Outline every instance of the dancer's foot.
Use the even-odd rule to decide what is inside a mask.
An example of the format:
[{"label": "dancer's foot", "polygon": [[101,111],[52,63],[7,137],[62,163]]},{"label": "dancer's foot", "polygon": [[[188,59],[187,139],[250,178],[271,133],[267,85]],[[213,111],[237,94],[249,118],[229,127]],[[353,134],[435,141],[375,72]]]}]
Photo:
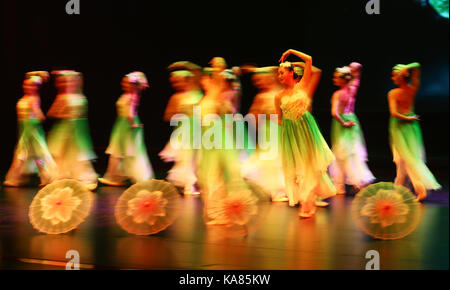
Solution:
[{"label": "dancer's foot", "polygon": [[286,197],[277,197],[271,200],[274,202],[286,202],[290,200]]},{"label": "dancer's foot", "polygon": [[315,203],[316,206],[321,207],[325,207],[329,205],[329,203],[322,200],[316,200]]},{"label": "dancer's foot", "polygon": [[98,185],[98,182],[94,181],[96,182],[92,182],[88,183],[87,182],[83,183],[86,187],[88,190],[92,191],[96,189]]},{"label": "dancer's foot", "polygon": [[289,201],[289,200],[285,194],[283,193],[279,193],[273,197],[272,198],[272,202],[285,202]]},{"label": "dancer's foot", "polygon": [[103,177],[99,178],[98,177],[98,181],[103,184],[111,186],[115,186],[120,187],[125,185],[125,183],[123,182],[118,182],[107,179]]},{"label": "dancer's foot", "polygon": [[423,200],[427,197],[427,195],[426,190],[425,192],[421,193],[418,194],[416,199],[414,200],[419,202]]},{"label": "dancer's foot", "polygon": [[17,182],[9,181],[5,180],[3,183],[4,186],[11,187],[20,187],[24,185],[24,184]]},{"label": "dancer's foot", "polygon": [[315,215],[313,214],[315,213],[309,213],[299,212],[299,214],[298,214],[300,218],[309,218]]},{"label": "dancer's foot", "polygon": [[183,194],[186,195],[199,195],[201,194],[197,191],[196,191],[194,186],[186,186],[184,189]]},{"label": "dancer's foot", "polygon": [[303,210],[304,208],[304,206],[302,205],[299,212],[299,217],[304,218],[309,218],[313,216],[314,216],[314,215],[316,211],[316,207],[313,207],[311,210],[307,211]]}]

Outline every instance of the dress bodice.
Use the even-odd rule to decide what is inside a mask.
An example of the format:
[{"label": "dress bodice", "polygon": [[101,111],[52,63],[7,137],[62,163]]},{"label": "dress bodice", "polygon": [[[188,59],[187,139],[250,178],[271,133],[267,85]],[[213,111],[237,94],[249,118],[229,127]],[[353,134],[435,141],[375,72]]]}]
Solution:
[{"label": "dress bodice", "polygon": [[22,121],[30,119],[37,118],[38,117],[34,111],[32,106],[39,106],[40,104],[39,99],[36,97],[23,97],[18,101],[16,106],[18,119]]},{"label": "dress bodice", "polygon": [[136,100],[131,95],[127,94],[123,94],[117,101],[116,103],[116,107],[117,113],[119,117],[128,117],[131,112],[132,116],[136,116]]},{"label": "dress bodice", "polygon": [[281,98],[280,106],[283,116],[283,118],[292,120],[296,120],[300,118],[308,109],[310,101],[307,95],[307,93],[301,90],[299,90],[292,93],[293,94],[285,95]]}]

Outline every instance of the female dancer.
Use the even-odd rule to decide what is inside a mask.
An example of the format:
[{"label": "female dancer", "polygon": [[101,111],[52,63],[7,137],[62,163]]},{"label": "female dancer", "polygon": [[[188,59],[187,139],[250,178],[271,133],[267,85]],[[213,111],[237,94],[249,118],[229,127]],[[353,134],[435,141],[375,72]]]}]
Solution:
[{"label": "female dancer", "polygon": [[68,70],[53,72],[56,78],[55,83],[58,93],[54,101],[46,116],[58,119],[49,134],[48,139],[48,143],[49,149],[58,166],[59,172],[59,177],[76,179],[85,184],[89,190],[94,190],[97,186],[97,175],[91,163],[96,157],[92,147],[87,116],[87,100],[82,91],[83,82],[81,73],[73,71]]},{"label": "female dancer", "polygon": [[200,160],[198,164],[198,181],[200,186],[205,208],[204,214],[208,225],[226,223],[214,209],[214,205],[227,197],[230,193],[243,192],[248,190],[246,185],[241,176],[238,152],[235,148],[226,148],[227,138],[231,138],[232,131],[227,130],[229,124],[225,120],[224,115],[233,112],[234,108],[230,100],[221,95],[226,91],[228,86],[225,76],[215,77],[211,68],[205,68],[201,83],[204,90],[205,94],[200,103],[202,118],[202,124],[203,138]]},{"label": "female dancer", "polygon": [[6,186],[22,186],[27,182],[24,176],[26,172],[25,168],[28,162],[32,160],[38,168],[42,186],[46,185],[56,178],[57,174],[56,164],[53,159],[48,149],[41,123],[45,118],[40,107],[40,102],[39,89],[43,82],[47,82],[49,78],[49,74],[45,71],[38,71],[36,72],[30,72],[26,74],[23,84],[24,95],[17,103],[17,112],[19,127],[19,137],[11,167],[8,172],[5,180],[3,184]]},{"label": "female dancer", "polygon": [[[169,142],[160,154],[161,158],[167,162],[174,161],[174,164],[168,173],[167,180],[178,187],[184,188],[184,195],[194,195],[198,194],[195,188],[197,180],[195,172],[195,151],[193,148],[193,106],[197,104],[201,99],[203,95],[196,77],[195,71],[187,70],[192,67],[198,67],[188,63],[182,67],[176,66],[180,69],[170,73],[170,81],[176,92],[171,96],[164,115],[165,121],[178,122],[180,125],[174,130],[181,130],[180,135],[189,136],[189,143],[185,144],[177,138],[171,138]],[[172,148],[175,144],[177,148]],[[169,68],[174,67],[172,64]]]},{"label": "female dancer", "polygon": [[[274,102],[276,96],[282,88],[277,78],[277,67],[260,67],[260,68],[245,66],[242,71],[252,73],[252,80],[255,87],[259,90],[254,99],[248,114],[254,114],[255,123],[254,125],[258,132],[258,139],[271,146],[275,145],[270,138],[276,137],[276,150],[275,155],[271,158],[263,158],[263,154],[269,155],[274,148],[261,149],[265,146],[257,146],[256,150],[249,158],[243,166],[243,175],[247,178],[256,182],[271,193],[272,201],[276,202],[281,201],[288,201],[284,189],[285,185],[282,167],[281,153],[278,151],[281,147],[281,128],[278,124],[278,120],[272,121],[270,115],[276,114]],[[258,118],[263,115],[265,116],[265,123],[259,123]],[[278,134],[271,134],[271,128],[276,128]]]},{"label": "female dancer", "polygon": [[358,119],[355,114],[355,103],[357,88],[355,84],[359,83],[359,79],[352,83],[353,78],[350,67],[345,67],[341,68],[337,68],[334,74],[333,80],[334,84],[340,88],[333,94],[331,102],[332,104],[331,114],[333,118],[332,122],[331,131],[332,150],[337,160],[330,167],[330,173],[337,189],[337,194],[345,194],[345,184],[351,185],[358,189],[372,182],[374,177],[367,166],[367,154],[362,131]]},{"label": "female dancer", "polygon": [[[278,113],[279,123],[282,127],[282,155],[286,186],[286,190],[289,200],[289,205],[293,206],[300,202],[301,206],[299,216],[305,218],[313,216],[316,209],[315,202],[317,196],[327,198],[336,195],[336,190],[327,173],[328,167],[335,158],[324,139],[313,117],[308,110],[310,100],[306,91],[311,77],[312,57],[296,50],[288,49],[282,56],[280,60],[281,64],[278,73],[280,82],[284,87],[275,100],[275,105]],[[294,71],[294,66],[288,62],[284,62],[290,54],[294,54],[306,62],[303,76],[300,82],[296,82],[297,76]]]},{"label": "female dancer", "polygon": [[[420,63],[412,63],[407,65],[399,64],[394,67],[392,73],[392,79],[394,83],[398,88],[392,89],[388,94],[389,107],[391,116],[389,130],[391,147],[393,154],[393,158],[397,168],[396,184],[404,185],[406,176],[408,176],[416,192],[418,201],[425,199],[427,195],[426,189],[433,190],[442,188],[425,164],[425,155],[423,142],[420,127],[418,122],[419,118],[414,112],[414,102],[420,83]],[[410,77],[410,82],[406,79]]]},{"label": "female dancer", "polygon": [[138,106],[142,91],[148,87],[148,83],[145,75],[141,72],[133,72],[126,75],[122,80],[122,88],[124,92],[116,103],[117,115],[118,116],[113,128],[109,145],[105,153],[110,154],[107,170],[104,177],[98,179],[101,183],[112,186],[123,186],[128,178],[134,183],[147,180],[153,178],[153,171],[147,153],[144,138],[143,126],[140,121],[138,115]]}]

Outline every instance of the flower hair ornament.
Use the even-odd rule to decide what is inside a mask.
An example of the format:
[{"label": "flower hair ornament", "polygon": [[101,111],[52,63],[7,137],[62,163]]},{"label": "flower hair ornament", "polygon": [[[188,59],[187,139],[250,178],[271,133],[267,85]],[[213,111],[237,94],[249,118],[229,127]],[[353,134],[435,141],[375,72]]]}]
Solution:
[{"label": "flower hair ornament", "polygon": [[141,88],[147,88],[149,87],[147,79],[144,73],[137,71],[125,75],[130,83],[135,84]]},{"label": "flower hair ornament", "polygon": [[352,79],[352,75],[350,67],[346,66],[342,67],[339,67],[334,70],[339,74],[340,74],[340,77],[348,81]]}]

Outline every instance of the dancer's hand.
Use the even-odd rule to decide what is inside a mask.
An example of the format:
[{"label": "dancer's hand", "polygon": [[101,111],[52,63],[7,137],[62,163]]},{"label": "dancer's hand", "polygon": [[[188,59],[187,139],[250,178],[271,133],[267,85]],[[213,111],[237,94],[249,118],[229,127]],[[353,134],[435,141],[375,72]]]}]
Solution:
[{"label": "dancer's hand", "polygon": [[418,115],[412,115],[414,116],[409,116],[408,119],[408,121],[420,121],[420,119]]},{"label": "dancer's hand", "polygon": [[343,125],[345,127],[350,127],[355,126],[357,125],[355,121],[346,121],[348,122],[344,122]]},{"label": "dancer's hand", "polygon": [[279,61],[280,63],[284,62],[287,58],[292,52],[292,49],[289,49],[283,53]]}]

